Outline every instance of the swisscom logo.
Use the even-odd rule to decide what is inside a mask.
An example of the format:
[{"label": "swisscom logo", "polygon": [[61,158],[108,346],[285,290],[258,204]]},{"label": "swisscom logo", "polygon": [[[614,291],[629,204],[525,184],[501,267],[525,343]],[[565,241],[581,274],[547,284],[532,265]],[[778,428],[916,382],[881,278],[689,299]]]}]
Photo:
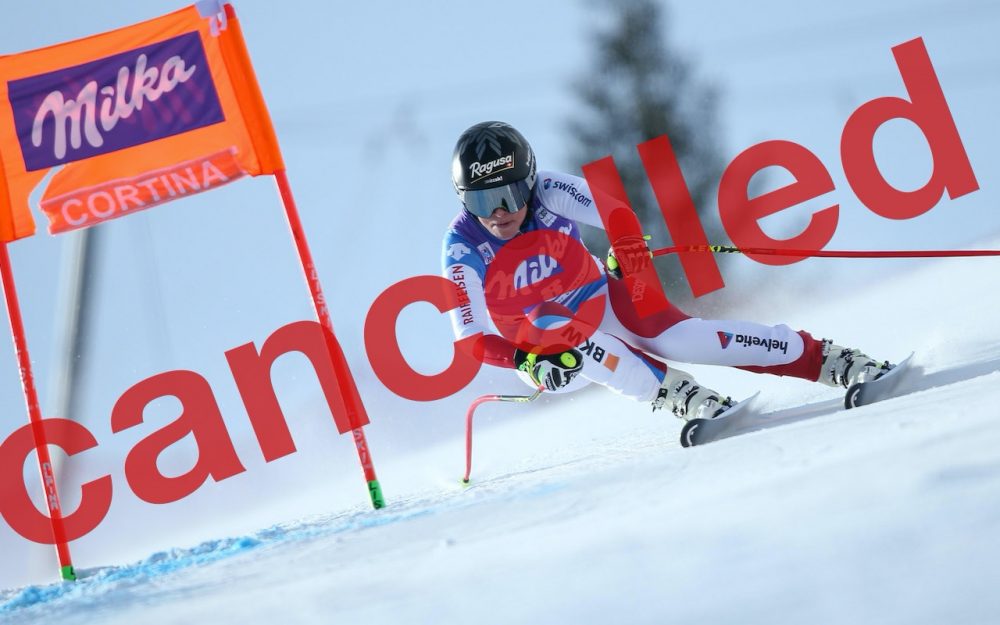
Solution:
[{"label": "swisscom logo", "polygon": [[8,82],[8,91],[18,137],[27,170],[34,171],[123,149],[225,121],[198,32],[188,33],[161,42],[72,67]]}]

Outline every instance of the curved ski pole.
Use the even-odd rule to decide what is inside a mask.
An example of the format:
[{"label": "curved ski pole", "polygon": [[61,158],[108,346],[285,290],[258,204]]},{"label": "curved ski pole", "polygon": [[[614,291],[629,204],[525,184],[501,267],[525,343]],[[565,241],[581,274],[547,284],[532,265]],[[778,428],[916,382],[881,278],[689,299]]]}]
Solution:
[{"label": "curved ski pole", "polygon": [[544,387],[540,387],[531,395],[484,395],[474,400],[469,406],[466,417],[466,471],[462,481],[464,485],[468,485],[470,481],[472,458],[472,430],[474,413],[477,407],[482,404],[491,401],[525,403],[533,401],[543,392]]}]

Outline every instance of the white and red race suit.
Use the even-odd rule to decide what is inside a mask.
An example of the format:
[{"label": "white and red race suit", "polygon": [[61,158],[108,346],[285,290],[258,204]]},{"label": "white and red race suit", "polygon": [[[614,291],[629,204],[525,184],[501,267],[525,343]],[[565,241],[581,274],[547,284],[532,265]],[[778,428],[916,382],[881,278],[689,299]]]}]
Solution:
[{"label": "white and red race suit", "polygon": [[[689,363],[734,366],[756,372],[818,380],[822,359],[822,342],[805,332],[797,332],[785,325],[771,326],[739,320],[709,320],[690,317],[672,305],[657,313],[640,318],[622,281],[608,278],[602,261],[590,256],[597,267],[596,278],[580,286],[537,302],[542,307],[545,301],[563,305],[575,314],[585,301],[605,296],[605,315],[590,337],[576,345],[586,361],[580,374],[559,392],[571,392],[593,381],[640,402],[655,399],[667,367],[660,359]],[[449,313],[455,334],[458,339],[484,333],[479,346],[484,363],[513,369],[514,343],[500,334],[490,315],[484,290],[489,269],[502,248],[519,237],[504,241],[492,235],[476,218],[463,209],[450,224],[443,242],[443,275],[457,285],[463,294],[460,306]],[[587,180],[573,175],[539,170],[536,186],[521,233],[552,229],[580,241],[578,222],[604,229]],[[539,282],[560,271],[560,258],[541,253],[522,260],[513,275],[514,289]],[[534,324],[557,323],[564,319],[536,317]]]}]

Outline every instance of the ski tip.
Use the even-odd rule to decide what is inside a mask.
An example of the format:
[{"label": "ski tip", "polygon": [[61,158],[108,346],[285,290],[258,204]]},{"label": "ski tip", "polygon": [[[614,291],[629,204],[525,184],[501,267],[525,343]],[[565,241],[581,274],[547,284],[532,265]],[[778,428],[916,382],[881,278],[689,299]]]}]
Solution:
[{"label": "ski tip", "polygon": [[681,431],[680,440],[682,447],[686,448],[694,446],[696,443],[694,437],[694,435],[699,425],[698,420],[694,419],[686,423]]},{"label": "ski tip", "polygon": [[899,384],[902,378],[911,367],[915,353],[911,352],[906,358],[896,364],[893,368],[874,380],[854,384],[846,391],[844,404],[846,409],[858,408],[892,396],[892,392]]},{"label": "ski tip", "polygon": [[748,414],[759,412],[757,401],[760,393],[759,391],[739,402],[721,414],[711,419],[701,418],[695,418],[685,423],[680,435],[680,444],[686,448],[708,443],[717,438],[727,425],[733,423],[734,418],[744,417]]},{"label": "ski tip", "polygon": [[861,398],[863,387],[863,383],[858,383],[851,386],[848,390],[845,396],[845,409],[850,409],[855,408],[861,405]]}]

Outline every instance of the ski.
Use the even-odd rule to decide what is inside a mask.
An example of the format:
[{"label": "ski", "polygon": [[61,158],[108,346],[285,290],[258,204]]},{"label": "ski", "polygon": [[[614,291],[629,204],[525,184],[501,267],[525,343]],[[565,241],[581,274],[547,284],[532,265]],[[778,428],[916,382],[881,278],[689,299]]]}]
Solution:
[{"label": "ski", "polygon": [[910,369],[914,353],[911,353],[908,357],[899,363],[892,369],[877,379],[869,382],[864,382],[852,385],[848,390],[845,396],[845,408],[849,409],[866,405],[891,397],[897,389],[905,374]]},{"label": "ski", "polygon": [[743,426],[757,424],[764,428],[778,423],[820,416],[839,409],[838,403],[850,409],[881,401],[899,395],[900,384],[913,367],[913,352],[891,370],[876,380],[853,385],[848,390],[842,403],[837,400],[806,406],[793,407],[766,413],[759,408],[758,393],[738,404],[715,419],[694,419],[686,423],[679,435],[682,447],[690,447],[751,431]]},{"label": "ski", "polygon": [[696,418],[688,421],[681,431],[680,439],[682,447],[689,447],[705,443],[715,439],[747,419],[761,413],[756,405],[760,393],[758,392],[745,400],[741,401],[718,417],[713,419]]}]

